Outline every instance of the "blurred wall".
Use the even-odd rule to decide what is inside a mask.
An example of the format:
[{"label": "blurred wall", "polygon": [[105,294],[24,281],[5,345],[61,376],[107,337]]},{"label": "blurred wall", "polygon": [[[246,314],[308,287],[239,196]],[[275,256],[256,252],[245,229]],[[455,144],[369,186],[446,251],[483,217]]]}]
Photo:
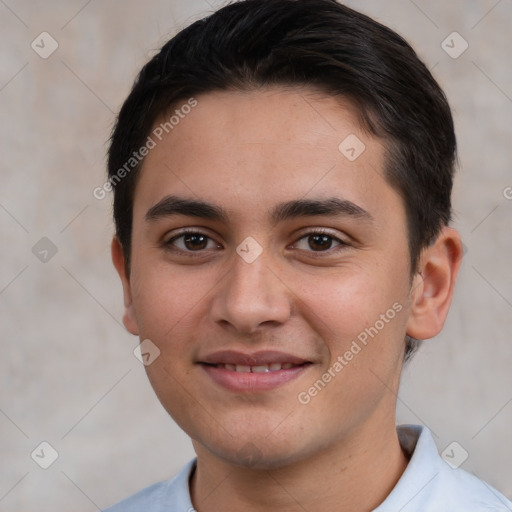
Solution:
[{"label": "blurred wall", "polygon": [[[141,65],[174,33],[222,3],[211,0],[153,0],[146,2],[57,1],[37,2],[6,0],[0,2],[0,30],[4,41],[0,49],[1,167],[0,210],[1,241],[0,292],[2,346],[0,412],[1,445],[0,509],[4,511],[52,510],[96,511],[149,484],[171,477],[194,454],[188,439],[164,412],[148,384],[143,368],[132,352],[138,341],[122,328],[122,290],[110,261],[109,244],[112,233],[110,196],[100,201],[93,196],[93,189],[105,181],[105,150],[114,118]],[[464,466],[512,498],[512,373],[512,264],[512,166],[512,70],[509,59],[512,48],[512,2],[492,0],[409,0],[354,0],[346,2],[397,30],[410,41],[444,87],[454,111],[460,151],[460,168],[454,192],[455,226],[461,231],[467,249],[450,317],[441,336],[426,343],[404,372],[397,413],[399,422],[426,423],[434,433],[440,451],[455,440],[469,453]],[[58,456],[47,470],[40,468]]]}]

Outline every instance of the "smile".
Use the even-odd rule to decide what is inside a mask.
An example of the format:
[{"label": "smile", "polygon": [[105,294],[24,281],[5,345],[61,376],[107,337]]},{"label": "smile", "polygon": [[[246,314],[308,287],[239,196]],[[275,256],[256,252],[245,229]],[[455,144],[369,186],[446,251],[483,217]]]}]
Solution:
[{"label": "smile", "polygon": [[257,365],[251,366],[247,365],[243,365],[225,364],[221,363],[216,365],[217,368],[223,368],[230,371],[234,371],[242,373],[262,373],[273,372],[278,371],[284,369],[289,369],[298,365],[294,365],[291,363],[274,363]]},{"label": "smile", "polygon": [[308,370],[312,363],[302,358],[289,354],[272,351],[263,351],[251,354],[233,351],[223,351],[206,356],[198,363],[211,381],[225,389],[239,393],[254,393],[272,390],[295,379]]}]

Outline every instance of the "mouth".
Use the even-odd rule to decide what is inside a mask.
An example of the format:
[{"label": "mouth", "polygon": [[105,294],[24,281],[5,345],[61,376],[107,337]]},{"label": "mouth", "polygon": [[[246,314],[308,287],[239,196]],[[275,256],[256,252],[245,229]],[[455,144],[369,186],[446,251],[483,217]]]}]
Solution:
[{"label": "mouth", "polygon": [[288,354],[271,351],[260,352],[249,354],[231,351],[225,351],[212,354],[204,358],[198,363],[213,382],[228,390],[240,393],[252,393],[272,390],[297,378],[311,367],[313,362]]},{"label": "mouth", "polygon": [[229,371],[233,371],[241,373],[264,373],[273,372],[290,369],[296,366],[302,366],[300,365],[295,365],[291,363],[272,363],[256,365],[251,366],[251,365],[220,363],[212,366],[216,368],[221,368]]}]

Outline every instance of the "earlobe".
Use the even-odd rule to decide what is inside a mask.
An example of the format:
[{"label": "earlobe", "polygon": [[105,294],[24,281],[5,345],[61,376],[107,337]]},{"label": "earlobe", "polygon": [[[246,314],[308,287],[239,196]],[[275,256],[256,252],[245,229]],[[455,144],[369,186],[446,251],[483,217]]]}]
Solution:
[{"label": "earlobe", "polygon": [[433,244],[423,250],[420,261],[418,272],[414,278],[411,290],[411,309],[407,327],[407,334],[416,339],[422,340],[431,338],[439,334],[444,324],[453,296],[454,288],[462,257],[462,244],[459,234],[453,229],[445,226]]},{"label": "earlobe", "polygon": [[118,238],[114,236],[111,245],[111,250],[112,260],[122,282],[123,292],[125,311],[123,315],[123,323],[126,329],[132,334],[137,335],[139,334],[132,298],[132,293],[130,279],[126,271],[126,264],[122,245]]}]

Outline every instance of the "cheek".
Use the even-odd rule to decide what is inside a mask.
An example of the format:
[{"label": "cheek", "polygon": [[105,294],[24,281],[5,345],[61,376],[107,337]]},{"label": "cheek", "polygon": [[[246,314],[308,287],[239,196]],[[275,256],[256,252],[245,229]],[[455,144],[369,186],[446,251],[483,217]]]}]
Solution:
[{"label": "cheek", "polygon": [[200,319],[205,317],[204,311],[209,297],[207,292],[215,286],[206,276],[188,269],[176,271],[167,264],[149,261],[145,264],[134,268],[135,279],[133,298],[141,339],[150,339],[159,349],[159,355],[151,364],[145,367],[150,382],[162,405],[178,424],[190,434],[194,434],[193,427],[190,423],[190,417],[202,415],[199,402],[193,398],[190,389],[193,379],[191,375],[194,369],[194,341],[197,337]]},{"label": "cheek", "polygon": [[373,412],[381,401],[392,400],[394,395],[389,390],[395,389],[399,378],[404,345],[406,309],[399,281],[376,280],[374,276],[354,274],[338,281],[332,279],[320,282],[306,294],[302,314],[308,317],[308,321],[321,336],[329,352],[329,356],[316,376],[301,390],[300,403],[309,400],[307,407],[309,411],[304,420],[305,428],[314,428],[309,422],[316,417],[325,416],[325,410],[330,411],[325,420],[324,429],[339,432],[341,424],[348,430]]},{"label": "cheek", "polygon": [[[336,378],[336,382],[349,381],[351,385],[347,387],[344,385],[339,388],[341,393],[356,389],[355,383],[367,387],[370,370],[386,379],[395,372],[402,359],[407,315],[406,301],[407,297],[407,277],[390,268],[376,267],[374,272],[353,266],[335,274],[321,279],[312,279],[308,282],[304,282],[297,294],[303,298],[302,303],[301,314],[324,341],[329,354],[325,361],[323,372],[330,370],[343,378]],[[333,367],[340,356],[343,362]]]},{"label": "cheek", "polygon": [[390,288],[390,284],[378,280],[374,275],[356,271],[354,268],[345,270],[337,275],[325,276],[321,278],[301,279],[302,283],[296,294],[304,305],[302,312],[313,323],[323,327],[322,331],[332,332],[330,337],[334,334],[341,340],[356,336],[362,330],[376,321],[381,313],[385,313],[399,297],[398,292]]},{"label": "cheek", "polygon": [[177,338],[173,336],[168,338],[166,334],[172,331],[183,329],[189,319],[203,309],[208,296],[208,291],[215,288],[216,276],[212,272],[195,270],[190,267],[186,269],[173,268],[168,263],[151,261],[149,258],[144,264],[139,265],[133,269],[134,276],[133,287],[133,301],[141,336],[158,339],[162,344]]}]

